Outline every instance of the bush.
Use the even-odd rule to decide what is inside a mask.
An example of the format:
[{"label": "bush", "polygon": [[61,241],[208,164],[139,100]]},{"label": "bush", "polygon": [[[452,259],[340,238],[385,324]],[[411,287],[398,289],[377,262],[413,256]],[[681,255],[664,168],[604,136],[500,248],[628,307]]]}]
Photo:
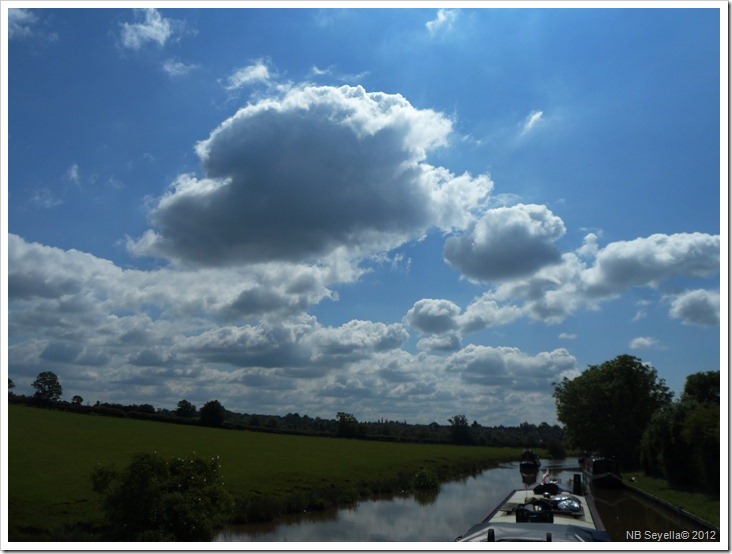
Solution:
[{"label": "bush", "polygon": [[227,521],[232,506],[231,499],[224,489],[219,472],[220,467],[217,459],[205,460],[194,455],[189,457],[174,457],[167,460],[156,453],[136,454],[127,468],[120,472],[109,466],[98,466],[90,477],[93,489],[104,496],[103,506],[114,540],[143,541],[209,541],[214,537],[215,531]]},{"label": "bush", "polygon": [[423,491],[439,489],[440,485],[437,477],[435,473],[427,469],[420,469],[415,475],[413,485],[415,489]]},{"label": "bush", "polygon": [[552,459],[561,459],[566,458],[566,449],[563,443],[555,439],[550,439],[546,441],[545,448],[549,453]]}]

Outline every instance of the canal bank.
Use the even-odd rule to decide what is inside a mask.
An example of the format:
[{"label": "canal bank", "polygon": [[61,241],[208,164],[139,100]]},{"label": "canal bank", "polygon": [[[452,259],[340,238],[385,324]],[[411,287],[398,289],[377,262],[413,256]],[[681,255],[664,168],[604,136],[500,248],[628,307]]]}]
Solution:
[{"label": "canal bank", "polygon": [[605,527],[613,541],[628,542],[644,542],[648,541],[661,542],[720,542],[720,532],[714,526],[689,513],[639,489],[629,486],[624,486],[616,489],[594,489],[593,496],[599,513]]}]

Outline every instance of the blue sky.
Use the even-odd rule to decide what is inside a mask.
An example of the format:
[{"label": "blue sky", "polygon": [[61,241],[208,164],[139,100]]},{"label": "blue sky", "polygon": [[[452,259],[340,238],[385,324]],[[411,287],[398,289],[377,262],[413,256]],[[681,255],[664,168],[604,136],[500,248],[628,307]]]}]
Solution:
[{"label": "blue sky", "polygon": [[7,167],[8,369],[19,393],[32,393],[30,383],[41,370],[57,372],[67,398],[173,407],[184,397],[198,406],[214,398],[235,412],[332,416],[344,410],[363,420],[386,418],[428,423],[460,414],[486,425],[556,422],[551,383],[627,352],[654,366],[676,393],[689,373],[720,369],[720,250],[725,250],[720,207],[720,104],[720,17],[727,4],[717,2],[695,9],[644,8],[500,9],[494,7],[375,9],[189,9],[31,9],[4,2],[3,17],[7,24]]}]

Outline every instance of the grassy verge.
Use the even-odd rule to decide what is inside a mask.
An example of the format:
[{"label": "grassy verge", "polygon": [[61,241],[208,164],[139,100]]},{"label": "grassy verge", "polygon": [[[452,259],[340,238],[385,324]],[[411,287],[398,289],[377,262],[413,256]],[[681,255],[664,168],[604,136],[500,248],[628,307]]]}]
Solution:
[{"label": "grassy verge", "polygon": [[688,512],[719,528],[720,524],[720,506],[719,497],[713,498],[706,494],[676,489],[670,486],[666,480],[647,476],[642,472],[631,472],[623,475],[625,482],[671,504],[676,507],[681,507]]},{"label": "grassy verge", "polygon": [[443,480],[477,471],[519,456],[521,449],[390,443],[222,430],[146,421],[76,414],[16,405],[9,405],[8,465],[9,535],[11,541],[34,540],[99,540],[99,530],[102,523],[100,498],[92,492],[89,477],[96,465],[110,463],[122,468],[134,453],[155,451],[167,456],[195,453],[205,457],[219,457],[226,487],[237,499],[231,521],[242,522],[267,520],[289,512],[318,509],[354,501],[374,493],[394,492],[411,488],[414,475],[421,469],[427,469]]}]

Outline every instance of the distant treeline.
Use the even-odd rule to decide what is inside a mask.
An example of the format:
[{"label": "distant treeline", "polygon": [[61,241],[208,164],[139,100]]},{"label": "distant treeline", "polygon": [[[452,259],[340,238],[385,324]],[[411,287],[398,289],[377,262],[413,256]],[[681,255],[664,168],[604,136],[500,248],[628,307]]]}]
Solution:
[{"label": "distant treeline", "polygon": [[[99,402],[85,405],[79,402],[41,399],[37,397],[11,394],[9,398],[10,402],[86,414],[147,420],[188,425],[203,425],[235,430],[347,438],[396,442],[407,442],[441,444],[464,444],[468,445],[546,448],[556,457],[564,457],[564,433],[561,427],[543,422],[538,425],[525,422],[517,426],[484,426],[475,421],[470,425],[464,415],[455,416],[446,423],[412,424],[402,421],[383,419],[359,422],[352,414],[338,413],[333,420],[292,413],[282,416],[274,415],[239,413],[227,410],[216,401],[211,401],[198,411],[185,400],[180,401],[178,410],[156,408],[149,404],[124,404]],[[212,420],[210,412],[220,410]]]}]

